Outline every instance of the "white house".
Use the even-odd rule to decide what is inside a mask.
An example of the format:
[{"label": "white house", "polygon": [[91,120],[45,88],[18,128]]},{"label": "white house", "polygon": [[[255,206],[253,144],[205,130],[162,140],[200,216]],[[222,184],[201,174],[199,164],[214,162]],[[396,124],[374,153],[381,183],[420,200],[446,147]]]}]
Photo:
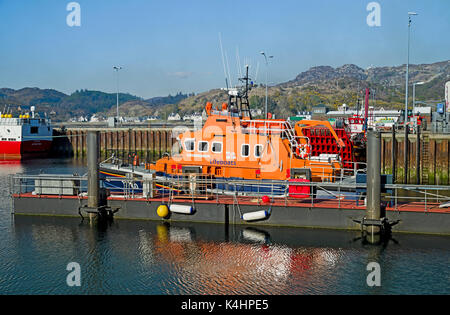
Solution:
[{"label": "white house", "polygon": [[181,120],[181,116],[178,113],[174,114],[176,113],[172,113],[168,116],[167,120],[170,121],[177,121]]},{"label": "white house", "polygon": [[99,117],[95,114],[93,114],[90,119],[90,122],[99,122]]},{"label": "white house", "polygon": [[202,119],[202,115],[200,113],[196,112],[192,114],[187,114],[183,116],[183,120],[191,120],[196,121],[194,120]]}]

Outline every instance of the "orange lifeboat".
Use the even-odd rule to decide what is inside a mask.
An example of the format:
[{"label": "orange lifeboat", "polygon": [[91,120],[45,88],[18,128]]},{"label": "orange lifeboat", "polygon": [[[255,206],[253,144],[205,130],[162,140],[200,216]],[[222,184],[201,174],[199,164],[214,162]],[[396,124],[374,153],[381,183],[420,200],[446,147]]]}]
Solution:
[{"label": "orange lifeboat", "polygon": [[329,129],[340,148],[345,146],[343,141],[339,138],[331,125],[326,121],[302,120],[292,126],[290,122],[282,119],[253,119],[251,113],[248,100],[248,92],[250,88],[247,68],[247,75],[244,79],[245,87],[227,89],[229,98],[228,103],[223,103],[221,110],[214,110],[211,102],[207,103],[205,109],[208,116],[202,130],[192,131],[187,131],[177,136],[177,140],[182,152],[161,159],[149,167],[164,177],[188,172],[207,175],[217,178],[249,180],[287,180],[293,178],[303,178],[313,181],[323,181],[332,182],[341,173],[342,165],[337,154],[333,159],[329,153],[325,159],[311,156],[311,145],[308,137],[304,135],[303,129],[313,126],[321,126]]}]

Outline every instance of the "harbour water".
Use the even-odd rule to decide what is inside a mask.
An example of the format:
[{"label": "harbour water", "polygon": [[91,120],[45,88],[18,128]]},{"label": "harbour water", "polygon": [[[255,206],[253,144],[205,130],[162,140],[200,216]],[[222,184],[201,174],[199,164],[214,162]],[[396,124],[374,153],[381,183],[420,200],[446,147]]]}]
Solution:
[{"label": "harbour water", "polygon": [[[380,245],[369,245],[362,240],[358,232],[289,228],[254,228],[213,224],[179,223],[165,224],[161,222],[119,220],[99,226],[81,218],[66,218],[27,216],[12,216],[8,187],[8,175],[16,173],[36,174],[40,172],[51,173],[83,174],[86,170],[83,160],[31,160],[23,164],[0,163],[0,294],[365,294],[450,294],[450,237],[408,234],[394,234],[392,239]],[[65,270],[70,262],[77,262],[81,268],[81,286],[70,287],[65,280],[70,271]],[[371,262],[378,262],[381,272],[381,286],[370,287],[367,283],[368,272],[367,265]]]}]

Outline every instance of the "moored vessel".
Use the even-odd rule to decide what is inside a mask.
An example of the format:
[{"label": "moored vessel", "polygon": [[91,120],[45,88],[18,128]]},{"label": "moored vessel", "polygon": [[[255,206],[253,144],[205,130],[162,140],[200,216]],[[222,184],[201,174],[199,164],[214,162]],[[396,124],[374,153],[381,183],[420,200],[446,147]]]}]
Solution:
[{"label": "moored vessel", "polygon": [[37,117],[34,106],[31,106],[31,114],[22,114],[17,117],[13,117],[13,115],[1,113],[0,116],[0,159],[5,160],[20,160],[25,158],[46,156],[49,153],[52,142],[52,138],[53,130],[49,119]]},{"label": "moored vessel", "polygon": [[[286,194],[285,188],[271,185],[271,181],[335,182],[343,177],[347,170],[354,170],[351,160],[351,144],[348,139],[344,142],[343,137],[338,135],[328,121],[302,120],[294,123],[283,119],[253,119],[249,105],[248,94],[253,85],[250,81],[247,66],[246,77],[239,79],[243,84],[239,87],[227,88],[228,103],[223,103],[220,108],[214,108],[212,103],[208,102],[205,109],[208,116],[202,128],[196,131],[188,130],[176,134],[176,144],[171,155],[167,154],[153,164],[142,165],[138,162],[131,166],[122,165],[121,162],[100,164],[100,171],[114,187],[122,188],[125,182],[124,178],[141,178],[146,174],[154,174],[157,179],[177,179],[181,178],[222,180],[223,184],[208,188],[224,191],[237,191],[247,193],[267,193],[278,195]],[[244,181],[260,181],[260,185],[246,185]],[[239,184],[230,182],[236,180]]]}]

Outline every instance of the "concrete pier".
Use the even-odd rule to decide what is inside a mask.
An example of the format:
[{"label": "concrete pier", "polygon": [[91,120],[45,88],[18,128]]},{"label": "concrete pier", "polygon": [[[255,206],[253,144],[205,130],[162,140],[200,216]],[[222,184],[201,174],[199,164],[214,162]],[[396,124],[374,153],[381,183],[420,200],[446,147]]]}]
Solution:
[{"label": "concrete pier", "polygon": [[[330,229],[339,229],[360,231],[362,225],[354,220],[364,216],[366,209],[355,206],[355,201],[341,201],[339,209],[338,201],[323,202],[311,204],[299,202],[298,204],[285,206],[284,200],[279,201],[272,205],[272,214],[268,219],[255,222],[246,222],[240,219],[239,211],[233,204],[233,198],[218,201],[214,200],[196,200],[195,204],[196,212],[190,215],[173,213],[167,222],[190,222],[219,223],[230,226],[256,226],[299,227]],[[428,204],[428,210],[420,209],[415,205],[404,206],[400,209],[386,208],[386,217],[391,221],[401,221],[392,227],[392,233],[400,232],[450,235],[450,214],[444,209],[439,209],[439,203],[432,206]],[[13,195],[14,216],[25,215],[65,216],[79,217],[79,210],[80,202],[77,198],[69,197],[58,198],[42,196],[36,196],[31,194]],[[114,215],[114,220],[129,219],[163,221],[157,214],[157,210],[160,205],[167,203],[167,199],[154,198],[150,199],[130,199],[109,197],[107,201],[108,206],[114,209],[120,208]],[[243,202],[240,197],[240,210],[244,213],[261,210],[261,206],[256,202]],[[365,238],[372,243],[376,243],[379,238],[379,234],[370,234]],[[179,200],[176,204],[192,205],[192,200]],[[87,199],[83,198],[81,202],[85,203]]]}]

